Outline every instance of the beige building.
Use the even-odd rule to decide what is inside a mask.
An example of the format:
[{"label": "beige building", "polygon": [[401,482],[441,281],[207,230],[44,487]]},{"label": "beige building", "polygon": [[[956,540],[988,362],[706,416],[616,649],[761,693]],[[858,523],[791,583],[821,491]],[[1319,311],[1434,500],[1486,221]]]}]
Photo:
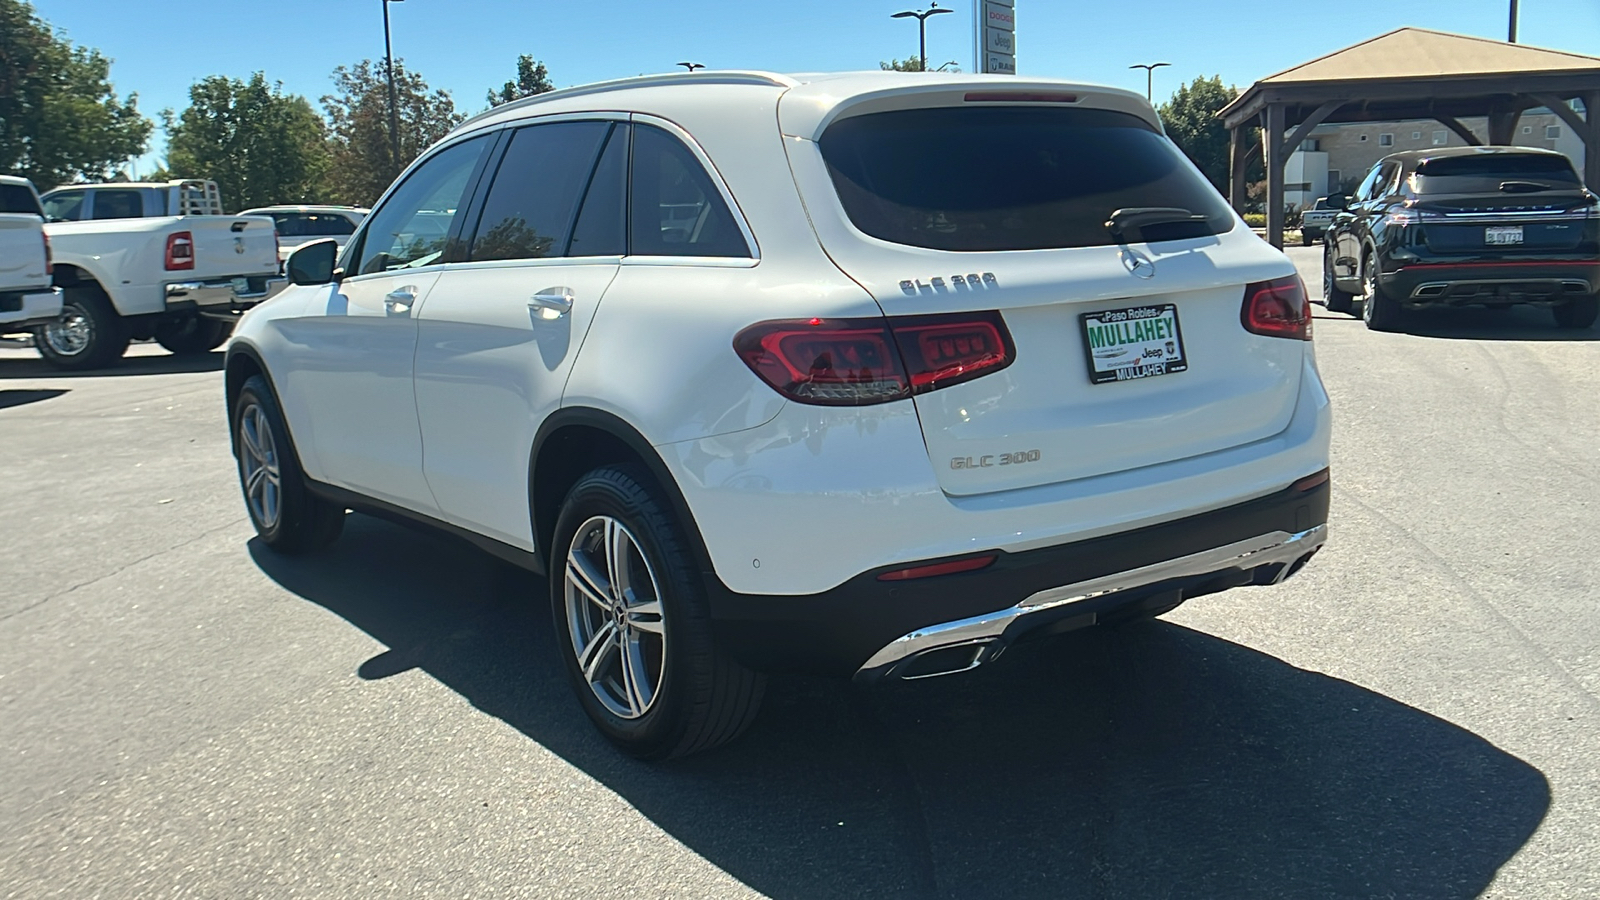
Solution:
[{"label": "beige building", "polygon": [[[1394,152],[1431,148],[1468,146],[1460,136],[1432,119],[1397,122],[1328,124],[1317,127],[1287,162],[1285,178],[1286,203],[1301,208],[1330,193],[1353,188],[1378,160]],[[1580,172],[1584,168],[1583,141],[1554,114],[1543,108],[1523,113],[1514,134],[1515,145],[1554,150],[1566,154]],[[1481,117],[1463,119],[1461,123],[1480,136],[1487,134],[1487,120]]]}]

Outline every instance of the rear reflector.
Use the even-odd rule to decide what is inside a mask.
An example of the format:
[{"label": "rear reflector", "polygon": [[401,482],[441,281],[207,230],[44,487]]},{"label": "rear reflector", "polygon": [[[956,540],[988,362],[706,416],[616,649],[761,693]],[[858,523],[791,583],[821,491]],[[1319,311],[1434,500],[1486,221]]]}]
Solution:
[{"label": "rear reflector", "polygon": [[170,271],[179,270],[192,270],[195,264],[192,232],[182,231],[169,235],[166,245],[165,262],[165,269]]},{"label": "rear reflector", "polygon": [[1241,317],[1242,326],[1251,333],[1267,336],[1304,340],[1312,340],[1311,313],[1303,283],[1298,276],[1290,276],[1269,281],[1253,283],[1246,286]]},{"label": "rear reflector", "polygon": [[1331,477],[1330,469],[1325,469],[1298,480],[1291,485],[1292,489],[1298,492],[1306,492],[1329,482]]},{"label": "rear reflector", "polygon": [[45,259],[45,267],[46,275],[53,275],[53,254],[50,241],[50,237],[47,233],[41,232],[44,247]]},{"label": "rear reflector", "polygon": [[805,319],[766,321],[746,328],[734,338],[734,349],[757,376],[787,398],[806,404],[850,406],[888,402],[961,383],[1004,368],[1015,359],[1014,345],[998,311],[938,315],[851,319]]},{"label": "rear reflector", "polygon": [[987,567],[997,559],[996,553],[983,556],[893,570],[879,574],[876,580],[885,581],[894,581],[911,580],[950,574],[973,571]]}]

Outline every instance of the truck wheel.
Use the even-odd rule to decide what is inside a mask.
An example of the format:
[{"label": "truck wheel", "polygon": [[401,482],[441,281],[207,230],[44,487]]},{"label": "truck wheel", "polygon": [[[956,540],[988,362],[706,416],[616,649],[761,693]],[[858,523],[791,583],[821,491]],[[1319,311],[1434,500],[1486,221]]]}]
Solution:
[{"label": "truck wheel", "polygon": [[1384,293],[1378,278],[1379,263],[1375,252],[1370,250],[1364,255],[1362,267],[1362,277],[1365,290],[1362,302],[1362,317],[1369,330],[1391,332],[1399,329],[1401,312],[1396,303]]},{"label": "truck wheel", "polygon": [[82,370],[103,367],[120,358],[127,348],[130,338],[126,323],[118,314],[103,290],[96,285],[65,289],[61,316],[56,320],[35,330],[35,346],[46,362],[63,369]]},{"label": "truck wheel", "polygon": [[1323,294],[1325,308],[1331,312],[1348,313],[1352,310],[1352,295],[1338,287],[1334,272],[1334,247],[1329,243],[1325,249],[1323,265]]},{"label": "truck wheel", "polygon": [[1301,235],[1301,242],[1302,246],[1311,246],[1314,239],[1312,234],[1302,228]]},{"label": "truck wheel", "polygon": [[734,739],[753,721],[764,692],[765,677],[739,665],[714,647],[708,604],[696,566],[676,521],[642,470],[628,464],[599,468],[582,477],[567,494],[555,526],[549,582],[551,604],[559,648],[578,700],[597,728],[623,751],[643,759],[663,759],[705,750]]},{"label": "truck wheel", "polygon": [[251,521],[263,543],[276,551],[290,556],[322,549],[338,538],[344,523],[346,510],[318,498],[309,491],[276,399],[262,376],[256,375],[246,380],[234,405],[232,420],[235,433],[235,448],[241,485]]},{"label": "truck wheel", "polygon": [[167,317],[158,322],[154,331],[154,337],[159,344],[173,354],[182,356],[204,354],[222,345],[232,332],[232,322],[192,315],[183,317]]},{"label": "truck wheel", "polygon": [[1575,329],[1589,328],[1600,316],[1600,299],[1592,295],[1570,301],[1559,306],[1552,307],[1551,311],[1558,326],[1562,328]]}]

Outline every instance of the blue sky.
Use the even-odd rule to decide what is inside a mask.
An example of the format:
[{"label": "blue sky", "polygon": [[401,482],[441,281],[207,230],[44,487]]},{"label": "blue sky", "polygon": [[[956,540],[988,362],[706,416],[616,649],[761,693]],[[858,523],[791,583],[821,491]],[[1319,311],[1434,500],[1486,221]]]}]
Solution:
[{"label": "blue sky", "polygon": [[[916,22],[888,18],[891,12],[922,7],[894,0],[810,0],[804,3],[707,0],[536,2],[532,0],[405,0],[391,7],[395,52],[435,87],[448,89],[464,113],[482,109],[486,90],[513,77],[517,55],[529,52],[546,63],[558,87],[670,69],[682,59],[718,68],[819,71],[875,68],[879,60],[916,54]],[[1165,61],[1174,65],[1156,72],[1156,99],[1169,94],[1179,81],[1214,73],[1242,87],[1267,74],[1404,25],[1504,39],[1509,0],[1139,0],[1017,0],[1018,72],[1144,89],[1144,73],[1127,69],[1130,63]],[[137,92],[145,114],[187,106],[187,89],[197,79],[217,73],[242,78],[257,70],[315,102],[330,89],[333,67],[383,55],[381,0],[160,0],[33,0],[37,13],[78,43],[95,47],[114,60],[111,77],[119,93]],[[1600,56],[1600,0],[1521,0],[1521,43]],[[958,14],[935,17],[928,24],[929,65],[952,61],[972,70],[972,0],[940,0]],[[161,156],[159,128],[151,152],[139,167],[142,172]]]}]

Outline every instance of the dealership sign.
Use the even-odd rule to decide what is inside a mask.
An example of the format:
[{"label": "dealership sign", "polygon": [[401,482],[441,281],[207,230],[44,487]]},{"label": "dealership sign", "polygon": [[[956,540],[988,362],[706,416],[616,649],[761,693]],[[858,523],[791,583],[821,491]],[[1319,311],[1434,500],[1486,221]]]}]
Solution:
[{"label": "dealership sign", "polygon": [[978,71],[983,73],[1006,74],[1016,75],[1015,21],[1015,0],[975,0],[975,57]]}]

